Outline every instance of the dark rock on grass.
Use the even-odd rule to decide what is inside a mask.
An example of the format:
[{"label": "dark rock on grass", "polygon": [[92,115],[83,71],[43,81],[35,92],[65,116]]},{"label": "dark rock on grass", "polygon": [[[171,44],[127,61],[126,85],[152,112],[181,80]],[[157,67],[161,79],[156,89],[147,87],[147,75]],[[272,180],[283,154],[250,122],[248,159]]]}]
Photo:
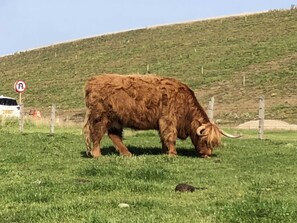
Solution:
[{"label": "dark rock on grass", "polygon": [[198,190],[204,190],[208,188],[204,187],[195,187],[191,185],[183,183],[178,184],[175,188],[175,191],[178,192],[193,192],[197,189]]}]

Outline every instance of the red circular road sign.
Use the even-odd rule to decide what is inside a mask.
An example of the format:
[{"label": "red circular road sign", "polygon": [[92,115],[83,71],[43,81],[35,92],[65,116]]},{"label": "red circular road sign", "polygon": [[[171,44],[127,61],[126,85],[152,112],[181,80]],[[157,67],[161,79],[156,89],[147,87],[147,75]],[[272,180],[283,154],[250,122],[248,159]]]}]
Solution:
[{"label": "red circular road sign", "polygon": [[15,81],[14,87],[16,91],[16,92],[21,93],[25,91],[26,87],[26,83],[24,81],[20,80],[16,82]]}]

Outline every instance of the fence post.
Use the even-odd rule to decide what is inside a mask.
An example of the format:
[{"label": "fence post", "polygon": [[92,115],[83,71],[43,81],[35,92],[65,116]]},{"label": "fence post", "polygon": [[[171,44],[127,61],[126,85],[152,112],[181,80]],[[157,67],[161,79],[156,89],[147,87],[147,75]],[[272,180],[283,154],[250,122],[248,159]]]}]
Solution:
[{"label": "fence post", "polygon": [[207,114],[211,122],[213,122],[213,120],[214,114],[213,116],[214,112],[214,97],[211,97],[211,98],[208,104],[207,110]]},{"label": "fence post", "polygon": [[52,104],[51,112],[50,127],[50,133],[53,134],[54,134],[55,123],[55,119],[56,105],[54,104]]},{"label": "fence post", "polygon": [[20,105],[20,110],[19,125],[19,130],[21,134],[23,133],[24,129],[24,105],[22,102]]},{"label": "fence post", "polygon": [[264,127],[265,111],[265,101],[264,96],[261,96],[259,99],[259,139],[264,139]]},{"label": "fence post", "polygon": [[147,64],[146,71],[147,74],[151,73],[150,72],[150,66],[151,65]]}]

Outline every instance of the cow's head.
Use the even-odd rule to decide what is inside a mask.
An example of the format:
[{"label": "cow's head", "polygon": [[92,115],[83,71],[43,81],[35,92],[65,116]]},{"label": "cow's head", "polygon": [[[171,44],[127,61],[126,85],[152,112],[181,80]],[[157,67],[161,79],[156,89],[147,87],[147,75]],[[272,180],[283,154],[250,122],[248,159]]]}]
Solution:
[{"label": "cow's head", "polygon": [[237,136],[234,136],[225,132],[217,127],[216,125],[210,122],[209,122],[198,127],[196,132],[198,136],[198,143],[196,147],[197,152],[198,152],[201,157],[208,157],[212,155],[213,148],[220,145],[221,141],[221,135],[223,135],[230,138],[236,138],[241,137],[241,135]]},{"label": "cow's head", "polygon": [[221,141],[221,134],[219,128],[215,125],[211,123],[206,123],[208,124],[203,124],[199,127],[198,127],[196,132],[198,136],[198,142],[196,146],[197,147],[196,149],[199,155],[203,157],[207,157],[212,155],[212,151],[214,147],[219,146]]}]

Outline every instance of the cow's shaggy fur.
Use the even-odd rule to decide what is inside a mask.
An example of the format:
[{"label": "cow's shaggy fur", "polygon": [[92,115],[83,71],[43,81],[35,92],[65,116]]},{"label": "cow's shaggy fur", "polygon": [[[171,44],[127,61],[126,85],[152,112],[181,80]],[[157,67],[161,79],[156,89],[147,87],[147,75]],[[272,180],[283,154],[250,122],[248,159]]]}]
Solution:
[{"label": "cow's shaggy fur", "polygon": [[[85,88],[85,101],[87,109],[84,131],[87,147],[87,152],[96,157],[101,156],[100,147],[100,142],[106,131],[117,149],[122,155],[131,155],[122,141],[122,136],[123,128],[126,127],[138,130],[144,130],[153,129],[158,130],[161,139],[163,151],[172,155],[176,155],[175,145],[177,138],[186,139],[189,135],[199,156],[210,156],[214,147],[220,144],[221,136],[219,128],[210,122],[205,112],[197,100],[193,92],[188,86],[173,78],[165,78],[153,75],[129,75],[105,74],[90,78],[87,82]],[[197,128],[202,125],[206,126],[202,136],[197,135]]]}]

